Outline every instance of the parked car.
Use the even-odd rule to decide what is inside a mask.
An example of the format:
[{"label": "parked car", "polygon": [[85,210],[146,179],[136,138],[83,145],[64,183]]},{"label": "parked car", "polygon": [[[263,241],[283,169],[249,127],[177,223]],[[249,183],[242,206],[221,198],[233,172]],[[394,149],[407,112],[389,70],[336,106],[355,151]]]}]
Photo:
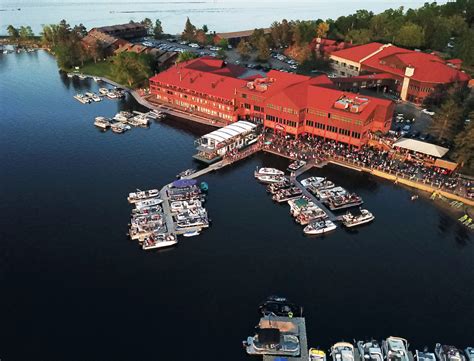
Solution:
[{"label": "parked car", "polygon": [[200,48],[200,46],[199,45],[195,43],[191,43],[190,45],[189,43],[189,47],[194,48]]},{"label": "parked car", "polygon": [[293,69],[297,69],[298,68],[297,65],[290,65],[290,68]]},{"label": "parked car", "polygon": [[218,51],[221,49],[219,47],[211,46],[209,49],[212,51]]},{"label": "parked car", "polygon": [[435,112],[433,111],[431,111],[427,109],[423,109],[422,112],[423,113],[424,113],[431,116],[435,115]]},{"label": "parked car", "polygon": [[410,125],[406,125],[401,129],[406,132],[410,131],[411,127]]}]

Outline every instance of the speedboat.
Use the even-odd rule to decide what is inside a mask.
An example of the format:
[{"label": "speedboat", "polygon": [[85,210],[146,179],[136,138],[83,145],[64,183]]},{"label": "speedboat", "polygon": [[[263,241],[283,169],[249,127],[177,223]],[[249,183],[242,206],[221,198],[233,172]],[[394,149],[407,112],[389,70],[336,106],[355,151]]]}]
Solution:
[{"label": "speedboat", "polygon": [[307,187],[311,185],[316,185],[320,183],[326,179],[322,177],[308,177],[310,178],[303,179],[300,183],[305,187]]},{"label": "speedboat", "polygon": [[98,94],[93,94],[91,97],[91,99],[95,102],[100,102],[101,100],[100,96],[96,95]]},{"label": "speedboat", "polygon": [[340,196],[347,194],[347,192],[344,188],[340,187],[333,187],[335,188],[325,189],[317,189],[317,190],[315,194],[318,199],[322,201],[324,201],[331,197]]},{"label": "speedboat", "polygon": [[456,346],[446,345],[442,345],[438,342],[435,347],[435,353],[439,361],[466,361],[466,358],[462,351],[455,347]]},{"label": "speedboat", "polygon": [[301,315],[301,308],[295,304],[291,302],[285,297],[277,296],[274,295],[269,297],[259,305],[259,310],[263,316],[269,316],[269,315],[285,317],[292,317],[298,314]]},{"label": "speedboat", "polygon": [[284,182],[285,179],[284,176],[278,175],[259,175],[255,177],[257,178],[257,180],[263,183],[280,183]]},{"label": "speedboat", "polygon": [[155,236],[151,235],[149,236],[144,238],[142,245],[142,249],[145,250],[160,248],[172,246],[176,244],[177,244],[177,240],[175,236],[171,234],[170,235],[166,235],[161,235]]},{"label": "speedboat", "polygon": [[93,80],[96,82],[98,82],[102,80],[101,78],[97,76],[93,76]]},{"label": "speedboat", "polygon": [[198,208],[202,207],[202,203],[200,200],[196,199],[195,200],[181,201],[175,201],[171,202],[170,207],[171,211],[174,212],[181,212],[187,209],[191,209]]},{"label": "speedboat", "polygon": [[354,347],[352,344],[345,342],[338,342],[331,347],[331,354],[333,361],[354,361],[355,357],[354,356]]},{"label": "speedboat", "polygon": [[382,351],[381,347],[377,341],[374,340],[366,342],[360,341],[357,342],[357,346],[360,356],[361,360],[366,361],[382,361],[384,360]]},{"label": "speedboat", "polygon": [[67,73],[67,77],[69,78],[73,78],[75,74],[71,73]]},{"label": "speedboat", "polygon": [[342,221],[345,226],[349,228],[368,223],[374,220],[375,218],[372,213],[365,209],[360,209],[360,214],[353,214],[350,212],[342,216]]},{"label": "speedboat", "polygon": [[154,198],[159,196],[159,192],[158,189],[152,189],[150,190],[142,191],[138,190],[137,192],[133,192],[129,193],[128,200],[129,203],[134,203],[145,200],[150,198]]},{"label": "speedboat", "polygon": [[386,361],[410,361],[408,353],[408,344],[407,340],[399,337],[394,337],[392,336],[387,338],[387,339],[383,341],[383,349],[385,356]]},{"label": "speedboat", "polygon": [[309,351],[309,361],[326,361],[326,354],[324,351],[314,348],[310,348]]},{"label": "speedboat", "polygon": [[300,356],[300,344],[299,339],[296,335],[283,333],[277,328],[258,328],[256,333],[253,337],[249,336],[246,341],[243,342],[244,347],[246,348],[246,352],[250,355],[265,355],[292,356]]},{"label": "speedboat", "polygon": [[416,360],[419,361],[437,361],[436,358],[435,354],[430,352],[423,352],[416,350]]},{"label": "speedboat", "polygon": [[100,128],[105,129],[106,129],[111,126],[110,120],[107,118],[100,116],[99,116],[95,118],[94,125]]},{"label": "speedboat", "polygon": [[282,182],[270,184],[267,187],[267,192],[274,194],[279,190],[288,188],[291,186],[291,182],[287,179],[285,178]]},{"label": "speedboat", "polygon": [[323,234],[327,233],[336,229],[337,227],[333,222],[329,220],[324,220],[326,221],[314,222],[313,222],[308,225],[304,228],[304,233],[307,234],[312,235]]},{"label": "speedboat", "polygon": [[324,201],[325,205],[326,203],[330,209],[331,210],[337,210],[358,206],[364,203],[361,197],[354,193],[350,194],[342,195],[331,197]]},{"label": "speedboat", "polygon": [[197,171],[194,169],[186,169],[186,170],[181,172],[176,175],[176,178],[182,179],[181,178],[189,176],[195,173]]},{"label": "speedboat", "polygon": [[103,95],[107,95],[107,94],[109,90],[107,88],[103,87],[101,89],[100,87],[98,91],[99,93],[99,94]]},{"label": "speedboat", "polygon": [[152,110],[146,114],[147,117],[154,120],[160,120],[164,118],[165,116],[165,114],[163,112],[155,110]]},{"label": "speedboat", "polygon": [[292,172],[297,170],[301,168],[306,165],[306,162],[302,160],[295,160],[295,161],[291,163],[288,167],[288,171]]},{"label": "speedboat", "polygon": [[148,125],[148,119],[145,114],[139,114],[137,115],[132,117],[128,119],[128,122],[132,123],[133,121],[134,125]]},{"label": "speedboat", "polygon": [[191,237],[199,235],[201,233],[198,231],[191,231],[193,232],[189,232],[183,233],[184,238],[185,237]]},{"label": "speedboat", "polygon": [[107,97],[111,99],[115,99],[117,98],[117,94],[113,91],[108,91],[106,95]]},{"label": "speedboat", "polygon": [[141,209],[153,206],[155,206],[162,203],[163,202],[161,199],[157,198],[150,198],[145,200],[139,201],[135,203],[135,207],[140,210]]},{"label": "speedboat", "polygon": [[287,189],[283,189],[274,194],[272,197],[273,200],[279,202],[279,203],[288,201],[292,199],[300,198],[302,195],[302,190],[297,187],[292,187]]},{"label": "speedboat", "polygon": [[257,168],[255,172],[254,171],[254,175],[257,179],[258,176],[270,175],[277,176],[277,175],[282,176],[284,175],[284,172],[280,170],[273,168]]},{"label": "speedboat", "polygon": [[120,122],[127,122],[129,118],[133,117],[133,114],[127,111],[121,111],[115,115],[113,119]]},{"label": "speedboat", "polygon": [[474,347],[467,347],[465,350],[466,356],[467,354],[468,361],[474,361]]},{"label": "speedboat", "polygon": [[80,80],[84,80],[88,77],[87,76],[83,74],[79,74],[78,76]]}]

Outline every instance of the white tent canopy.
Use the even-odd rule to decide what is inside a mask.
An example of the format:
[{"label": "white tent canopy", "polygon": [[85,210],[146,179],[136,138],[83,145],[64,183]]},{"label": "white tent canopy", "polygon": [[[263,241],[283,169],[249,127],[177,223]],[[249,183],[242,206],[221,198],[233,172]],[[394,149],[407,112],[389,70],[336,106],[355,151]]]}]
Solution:
[{"label": "white tent canopy", "polygon": [[416,152],[421,153],[439,158],[443,157],[449,150],[449,149],[429,143],[413,139],[405,138],[401,138],[393,144],[393,147],[397,147],[410,150]]},{"label": "white tent canopy", "polygon": [[211,144],[216,147],[218,144],[226,141],[241,134],[247,133],[256,127],[256,125],[252,123],[245,121],[238,121],[225,127],[221,128],[203,136],[202,138],[207,140],[206,144]]}]

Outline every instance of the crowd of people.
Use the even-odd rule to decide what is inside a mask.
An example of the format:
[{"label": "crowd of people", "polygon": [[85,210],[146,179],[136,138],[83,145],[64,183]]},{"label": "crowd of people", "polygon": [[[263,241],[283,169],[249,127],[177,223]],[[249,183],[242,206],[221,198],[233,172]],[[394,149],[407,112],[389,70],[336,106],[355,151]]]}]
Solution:
[{"label": "crowd of people", "polygon": [[311,136],[301,137],[297,139],[276,135],[272,133],[264,133],[262,140],[262,147],[288,157],[317,163],[329,160],[336,160],[349,163],[361,167],[379,170],[399,177],[419,182],[469,198],[474,200],[474,182],[468,179],[461,178],[458,174],[450,172],[444,169],[426,165],[421,156],[403,154],[391,149],[390,151],[367,146],[357,148],[346,144]]}]

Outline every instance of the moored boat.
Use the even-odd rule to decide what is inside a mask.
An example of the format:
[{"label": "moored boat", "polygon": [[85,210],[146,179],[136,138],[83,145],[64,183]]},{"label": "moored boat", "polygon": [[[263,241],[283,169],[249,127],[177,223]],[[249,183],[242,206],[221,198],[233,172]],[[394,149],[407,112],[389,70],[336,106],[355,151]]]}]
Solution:
[{"label": "moored boat", "polygon": [[355,356],[354,347],[352,344],[345,342],[338,342],[331,347],[331,354],[333,361],[353,361],[355,360]]},{"label": "moored boat", "polygon": [[304,233],[310,235],[315,235],[324,234],[332,231],[336,229],[337,227],[333,222],[329,220],[324,220],[326,221],[322,221],[312,222],[304,228]]},{"label": "moored boat", "polygon": [[323,202],[328,206],[330,210],[337,210],[358,206],[364,203],[361,197],[354,193],[350,194],[340,195],[330,197]]},{"label": "moored boat", "polygon": [[280,170],[273,168],[264,167],[262,168],[257,168],[254,174],[255,177],[268,175],[271,176],[283,176],[284,174],[284,172]]},{"label": "moored boat", "polygon": [[293,172],[301,168],[306,165],[306,162],[302,160],[296,160],[289,164],[289,165],[287,169],[288,171]]},{"label": "moored boat", "polygon": [[98,94],[93,94],[91,97],[91,99],[95,102],[100,102],[101,100],[100,96],[96,95]]},{"label": "moored boat", "polygon": [[299,338],[295,335],[282,333],[278,328],[258,328],[256,334],[247,338],[247,340],[243,343],[247,353],[251,355],[268,355],[291,356],[298,356],[300,353],[300,345]]},{"label": "moored boat", "polygon": [[465,352],[467,356],[468,361],[474,361],[474,347],[467,347],[465,350]]},{"label": "moored boat", "polygon": [[301,197],[302,193],[301,189],[297,187],[292,187],[287,189],[283,189],[275,193],[272,197],[273,200],[279,202],[279,203],[289,201],[287,200],[295,199]]},{"label": "moored boat", "polygon": [[181,172],[176,175],[176,178],[181,179],[181,178],[189,176],[195,173],[197,171],[194,169],[187,169]]},{"label": "moored boat", "polygon": [[267,184],[274,183],[280,183],[284,181],[285,179],[283,176],[279,175],[258,175],[260,176],[256,176],[257,180],[263,183],[269,183]]},{"label": "moored boat", "polygon": [[439,361],[466,361],[466,358],[462,351],[455,347],[456,346],[446,345],[442,345],[438,342],[435,347],[435,353]]},{"label": "moored boat", "polygon": [[416,360],[419,361],[437,361],[436,358],[435,354],[431,352],[427,352],[425,351],[423,352],[416,350]]},{"label": "moored boat", "polygon": [[129,203],[134,203],[145,200],[151,198],[155,198],[159,196],[159,190],[157,189],[153,189],[144,191],[138,190],[137,192],[133,192],[129,193],[129,195],[127,199]]},{"label": "moored boat", "polygon": [[368,223],[374,220],[375,218],[372,213],[365,209],[360,209],[360,213],[358,214],[349,212],[346,214],[342,216],[342,221],[345,226],[349,228]]},{"label": "moored boat", "polygon": [[326,353],[323,351],[319,349],[314,348],[310,348],[309,351],[309,361],[326,361]]},{"label": "moored boat", "polygon": [[177,240],[175,236],[171,234],[167,235],[162,234],[164,235],[159,235],[155,236],[151,235],[147,237],[143,240],[142,247],[142,249],[147,250],[160,248],[169,247],[174,245],[177,244]]},{"label": "moored boat", "polygon": [[295,317],[302,314],[301,308],[289,300],[285,297],[273,295],[268,297],[265,301],[261,302],[258,308],[259,312],[264,316],[272,316],[291,317]]},{"label": "moored boat", "polygon": [[111,130],[114,132],[119,134],[131,129],[132,128],[128,125],[118,122],[119,123],[115,123],[111,124]]},{"label": "moored boat", "polygon": [[391,336],[384,340],[382,345],[384,354],[387,361],[410,361],[408,351],[408,344],[407,340],[399,337],[395,337]]},{"label": "moored boat", "polygon": [[357,342],[357,348],[359,352],[360,359],[364,361],[383,361],[384,359],[381,346],[377,341],[373,340],[368,342],[360,341]]},{"label": "moored boat", "polygon": [[109,119],[105,117],[99,116],[95,118],[94,125],[100,128],[105,129],[106,129],[111,126],[110,119]]},{"label": "moored boat", "polygon": [[99,93],[99,94],[103,95],[107,95],[107,94],[109,90],[107,88],[103,87],[101,87],[101,89],[100,87],[98,91]]}]

